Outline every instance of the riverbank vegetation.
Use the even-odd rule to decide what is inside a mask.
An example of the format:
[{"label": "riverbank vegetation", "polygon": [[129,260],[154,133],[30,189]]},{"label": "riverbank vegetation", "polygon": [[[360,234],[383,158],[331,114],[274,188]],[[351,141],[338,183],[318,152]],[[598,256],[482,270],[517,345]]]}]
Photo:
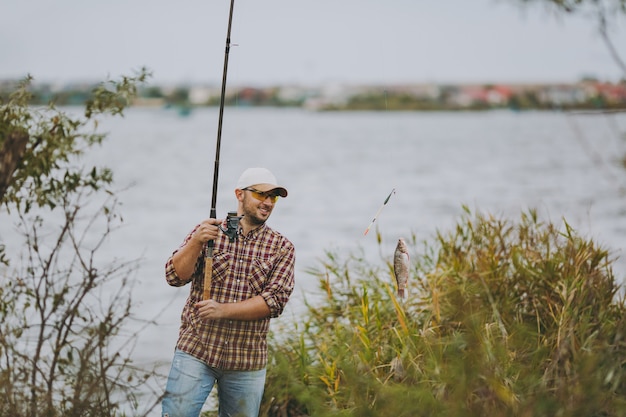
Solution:
[{"label": "riverbank vegetation", "polygon": [[51,105],[44,108],[30,107],[29,79],[24,80],[6,101],[0,101],[0,210],[4,230],[10,223],[14,230],[10,239],[0,235],[0,412],[0,416],[22,417],[93,416],[146,415],[158,402],[159,393],[144,396],[155,376],[154,370],[136,368],[131,358],[136,334],[125,333],[127,327],[133,320],[133,307],[129,291],[137,261],[118,259],[108,262],[100,257],[100,250],[123,221],[113,185],[113,173],[105,167],[87,165],[83,158],[86,152],[101,143],[105,136],[97,131],[98,120],[107,115],[120,115],[136,93],[136,88],[148,75],[143,72],[134,77],[102,83],[90,93],[83,115],[67,114]]},{"label": "riverbank vegetation", "polygon": [[523,214],[519,222],[466,211],[454,229],[440,233],[430,242],[418,242],[413,235],[412,273],[408,299],[396,298],[391,259],[381,268],[357,255],[329,253],[318,270],[312,271],[319,279],[322,301],[310,304],[304,317],[291,328],[275,331],[262,415],[280,417],[293,416],[492,416],[626,416],[626,304],[611,270],[611,254],[592,240],[581,237],[565,222],[560,226],[540,221],[534,211]]}]

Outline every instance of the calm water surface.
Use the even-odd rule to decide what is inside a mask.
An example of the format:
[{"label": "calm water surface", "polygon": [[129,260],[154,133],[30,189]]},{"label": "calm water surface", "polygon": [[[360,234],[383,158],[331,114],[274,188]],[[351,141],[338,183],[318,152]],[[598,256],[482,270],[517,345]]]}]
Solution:
[{"label": "calm water surface", "polygon": [[[623,250],[626,239],[626,169],[620,163],[626,152],[626,115],[576,115],[532,112],[438,113],[314,113],[298,110],[226,108],[225,113],[220,164],[217,212],[220,218],[237,207],[233,191],[239,173],[248,166],[267,166],[289,190],[289,197],[278,202],[269,224],[293,240],[297,250],[297,289],[282,320],[296,319],[301,307],[303,294],[318,290],[316,279],[304,271],[316,264],[326,250],[362,251],[375,262],[392,255],[397,238],[415,233],[422,240],[455,224],[465,204],[471,209],[518,219],[522,211],[535,207],[543,219],[559,223],[564,217],[576,230],[612,250],[617,259],[614,270],[619,281],[624,279],[626,272]],[[177,335],[180,312],[189,289],[167,287],[162,274],[165,260],[197,222],[209,216],[217,123],[217,109],[196,110],[187,118],[165,109],[130,109],[125,117],[102,122],[110,138],[94,156],[114,170],[118,186],[133,185],[121,195],[125,226],[113,236],[110,256],[141,260],[133,296],[140,316],[156,319],[158,324],[142,332],[137,350],[138,362],[169,364]],[[396,190],[375,224],[384,238],[381,251],[376,242],[375,228],[365,237],[363,232],[391,190]]]}]

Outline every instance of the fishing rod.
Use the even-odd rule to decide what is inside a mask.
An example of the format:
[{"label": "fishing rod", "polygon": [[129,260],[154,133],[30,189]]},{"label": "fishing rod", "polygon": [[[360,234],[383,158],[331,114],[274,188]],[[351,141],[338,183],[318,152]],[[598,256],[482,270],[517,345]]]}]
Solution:
[{"label": "fishing rod", "polygon": [[[226,87],[229,57],[231,42],[230,38],[231,34],[233,12],[234,8],[234,0],[231,0],[227,30],[224,61],[220,103],[214,167],[212,194],[210,213],[210,218],[217,218],[216,208],[218,187],[219,167],[219,159],[220,155],[223,118],[225,103]],[[210,289],[212,277],[213,254],[214,240],[209,240],[205,260],[205,267],[203,289],[203,300],[210,299]],[[219,228],[229,237],[232,242],[235,239],[241,217],[238,217],[236,211],[230,211],[227,217],[227,229]]]}]

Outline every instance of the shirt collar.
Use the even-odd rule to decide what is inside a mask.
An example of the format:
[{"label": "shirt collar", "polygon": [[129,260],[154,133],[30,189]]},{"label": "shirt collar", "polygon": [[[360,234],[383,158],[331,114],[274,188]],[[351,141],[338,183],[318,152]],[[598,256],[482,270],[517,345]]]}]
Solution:
[{"label": "shirt collar", "polygon": [[243,235],[243,229],[240,228],[240,230],[239,235],[244,237],[247,238],[254,238],[258,236],[265,231],[267,227],[266,223],[263,223],[262,225],[250,231],[249,231],[247,235]]}]

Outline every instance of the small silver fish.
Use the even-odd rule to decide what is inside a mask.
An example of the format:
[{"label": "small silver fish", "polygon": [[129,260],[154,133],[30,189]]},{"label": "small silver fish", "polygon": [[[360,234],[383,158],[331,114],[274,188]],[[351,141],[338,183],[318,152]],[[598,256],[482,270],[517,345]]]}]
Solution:
[{"label": "small silver fish", "polygon": [[394,254],[394,273],[397,284],[397,293],[398,297],[403,298],[405,297],[405,289],[408,294],[407,286],[410,268],[410,261],[407,247],[403,238],[399,238]]}]

